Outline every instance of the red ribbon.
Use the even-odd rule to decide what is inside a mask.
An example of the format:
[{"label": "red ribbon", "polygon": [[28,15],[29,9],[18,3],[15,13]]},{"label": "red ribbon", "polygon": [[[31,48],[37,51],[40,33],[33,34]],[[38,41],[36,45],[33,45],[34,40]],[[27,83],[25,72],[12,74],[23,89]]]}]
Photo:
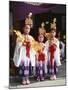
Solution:
[{"label": "red ribbon", "polygon": [[39,51],[38,54],[38,61],[44,61],[45,59],[45,54],[44,53]]},{"label": "red ribbon", "polygon": [[54,53],[56,49],[56,45],[54,43],[52,46],[51,44],[49,48],[50,56],[50,63],[53,67],[54,64],[54,60],[53,62],[54,57]]},{"label": "red ribbon", "polygon": [[29,57],[30,57],[30,46],[31,46],[29,41],[24,41],[26,48],[26,56]]}]

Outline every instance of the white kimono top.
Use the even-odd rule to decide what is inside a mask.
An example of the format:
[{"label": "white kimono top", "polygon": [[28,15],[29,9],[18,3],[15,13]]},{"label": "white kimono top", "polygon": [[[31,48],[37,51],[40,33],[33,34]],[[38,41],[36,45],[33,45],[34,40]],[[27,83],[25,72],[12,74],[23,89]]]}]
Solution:
[{"label": "white kimono top", "polygon": [[[16,46],[13,59],[14,63],[16,67],[20,67],[19,66],[22,60],[24,61],[26,58],[26,47],[22,45],[22,43],[21,42],[17,42],[16,45]],[[34,66],[35,66],[35,57],[36,53],[34,49],[32,48],[30,48],[30,57],[31,65]]]},{"label": "white kimono top", "polygon": [[[59,40],[55,38],[56,42],[55,40],[56,47],[57,45],[56,50],[54,54],[54,60],[56,61],[56,65],[59,66],[61,65],[60,58],[60,51],[59,44]],[[48,39],[45,43],[46,48],[48,57],[48,60],[50,60],[50,56],[49,49],[49,43],[50,43]]]}]

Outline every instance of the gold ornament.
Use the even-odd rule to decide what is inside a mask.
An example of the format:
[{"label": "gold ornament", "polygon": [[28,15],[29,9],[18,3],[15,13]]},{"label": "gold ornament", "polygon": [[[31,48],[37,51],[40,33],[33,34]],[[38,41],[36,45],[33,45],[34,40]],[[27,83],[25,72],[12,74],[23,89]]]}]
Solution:
[{"label": "gold ornament", "polygon": [[52,23],[50,25],[51,29],[56,29],[56,18],[54,18]]},{"label": "gold ornament", "polygon": [[39,29],[39,34],[41,34],[45,36],[46,32],[44,25],[45,26],[44,22],[43,21],[41,24],[41,27]]},{"label": "gold ornament", "polygon": [[33,21],[31,17],[32,17],[32,13],[31,12],[27,15],[29,16],[25,19],[25,25],[30,25],[30,29],[31,28],[33,27]]},{"label": "gold ornament", "polygon": [[[43,48],[42,45],[39,44],[34,38],[30,36],[29,38],[31,45],[32,48],[36,51],[42,51]],[[14,31],[17,36],[20,43],[21,41],[23,43],[25,39],[24,35],[22,35],[20,31],[13,30],[13,33]]]},{"label": "gold ornament", "polygon": [[13,33],[14,31],[17,36],[19,41],[20,42],[24,42],[24,38],[21,33],[20,31],[13,30]]},{"label": "gold ornament", "polygon": [[46,33],[45,36],[48,40],[51,38],[51,34],[50,33]]}]

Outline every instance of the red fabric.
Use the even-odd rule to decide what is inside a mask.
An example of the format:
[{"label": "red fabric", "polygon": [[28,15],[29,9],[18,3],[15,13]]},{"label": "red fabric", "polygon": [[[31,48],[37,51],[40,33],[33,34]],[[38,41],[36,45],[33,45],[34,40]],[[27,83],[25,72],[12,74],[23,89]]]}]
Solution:
[{"label": "red fabric", "polygon": [[38,61],[44,61],[45,59],[45,54],[41,52],[38,52]]},{"label": "red fabric", "polygon": [[56,45],[54,43],[52,46],[51,44],[49,48],[50,56],[51,65],[55,64],[54,63],[53,58],[54,60],[54,53],[56,49]]},{"label": "red fabric", "polygon": [[30,46],[31,46],[29,41],[24,41],[24,45],[26,46],[26,56],[29,57],[30,57]]}]

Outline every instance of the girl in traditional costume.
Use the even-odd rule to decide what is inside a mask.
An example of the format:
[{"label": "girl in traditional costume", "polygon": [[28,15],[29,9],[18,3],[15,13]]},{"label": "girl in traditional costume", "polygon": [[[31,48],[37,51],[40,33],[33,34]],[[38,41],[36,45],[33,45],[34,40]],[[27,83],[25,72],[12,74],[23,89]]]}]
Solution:
[{"label": "girl in traditional costume", "polygon": [[45,48],[45,46],[43,42],[44,40],[44,36],[41,34],[39,34],[38,37],[38,50],[36,56],[36,73],[37,79],[38,81],[43,80],[44,80],[45,71],[46,73],[47,71],[47,66],[45,66],[45,64],[47,60],[47,54]]},{"label": "girl in traditional costume", "polygon": [[24,33],[20,35],[20,32],[18,35],[20,36],[17,38],[17,42],[15,51],[13,60],[16,66],[19,67],[19,72],[22,77],[22,84],[29,84],[30,82],[29,77],[30,69],[29,71],[30,65],[35,66],[35,54],[36,54],[34,49],[31,47],[31,43],[34,41],[33,37],[29,35],[30,30],[30,26],[29,25],[25,25],[24,29]]},{"label": "girl in traditional costume", "polygon": [[58,66],[62,65],[61,64],[60,59],[60,52],[59,45],[59,41],[56,37],[55,39],[56,34],[56,30],[55,29],[51,29],[50,35],[51,35],[50,39],[46,41],[45,45],[47,50],[48,60],[48,73],[50,74],[50,78],[51,80],[55,80],[56,79],[56,75],[58,70]]}]

